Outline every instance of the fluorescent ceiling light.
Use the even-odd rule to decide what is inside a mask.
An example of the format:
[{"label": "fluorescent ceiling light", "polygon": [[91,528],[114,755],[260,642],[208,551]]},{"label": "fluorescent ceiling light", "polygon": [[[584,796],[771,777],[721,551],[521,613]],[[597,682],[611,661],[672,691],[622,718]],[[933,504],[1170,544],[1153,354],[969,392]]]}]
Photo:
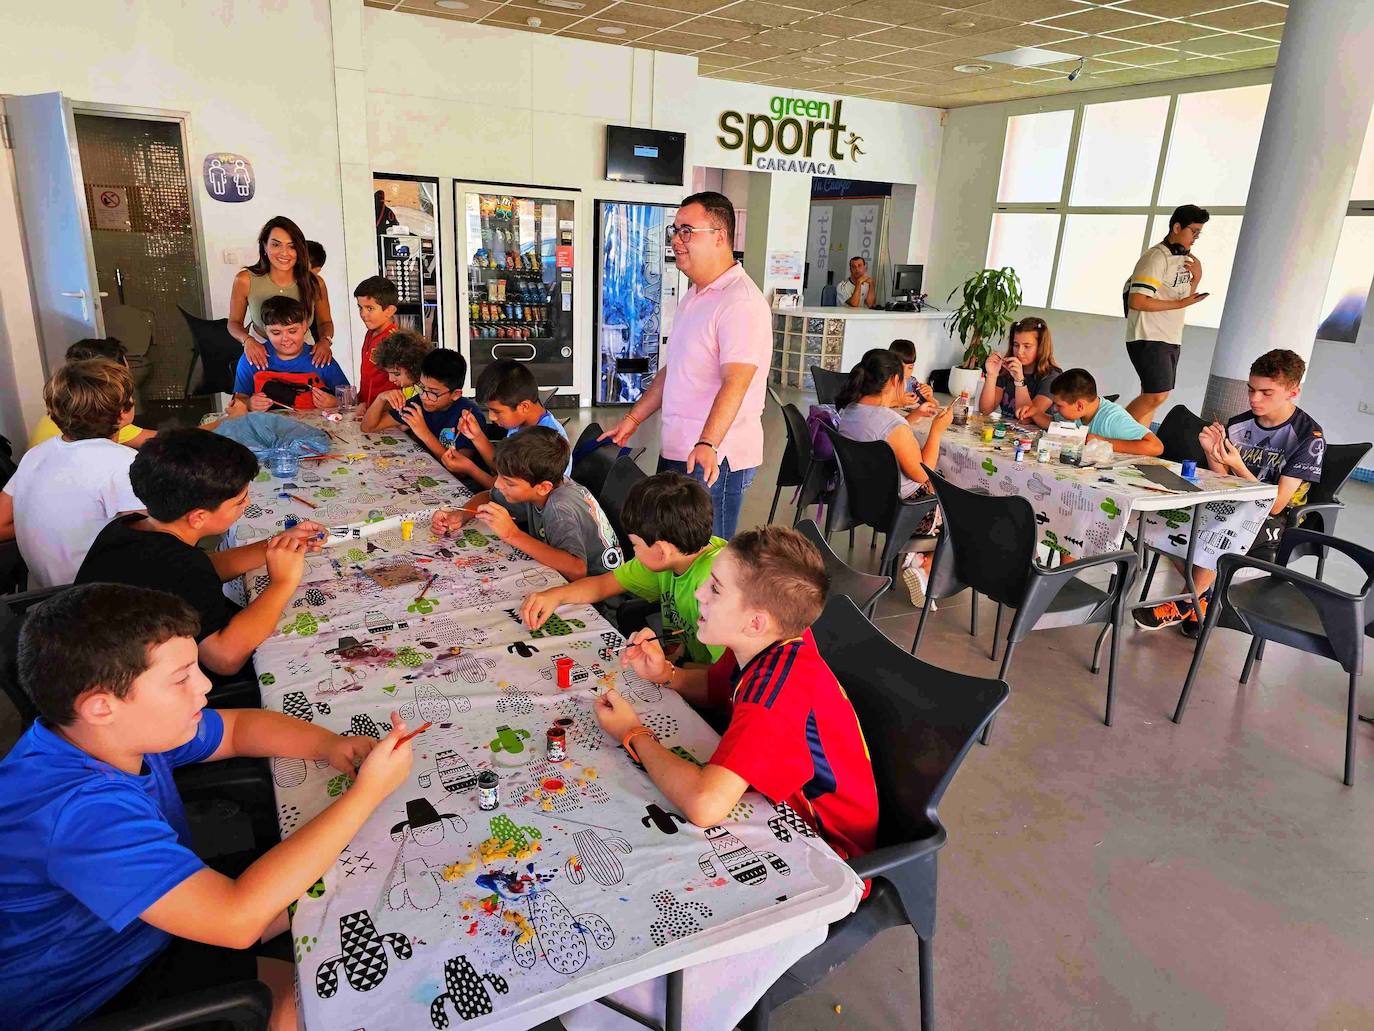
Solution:
[{"label": "fluorescent ceiling light", "polygon": [[582,10],[586,5],[579,0],[536,0],[542,6],[566,10]]},{"label": "fluorescent ceiling light", "polygon": [[619,26],[601,26],[596,29],[596,33],[612,36],[619,36],[626,34],[626,29]]},{"label": "fluorescent ceiling light", "polygon": [[465,10],[469,8],[469,4],[463,0],[435,0],[435,6],[446,9],[455,10]]},{"label": "fluorescent ceiling light", "polygon": [[1073,53],[1056,51],[1034,47],[1023,47],[1003,52],[985,55],[981,55],[979,59],[1019,67],[1032,67],[1049,64],[1076,60],[1080,55]]}]

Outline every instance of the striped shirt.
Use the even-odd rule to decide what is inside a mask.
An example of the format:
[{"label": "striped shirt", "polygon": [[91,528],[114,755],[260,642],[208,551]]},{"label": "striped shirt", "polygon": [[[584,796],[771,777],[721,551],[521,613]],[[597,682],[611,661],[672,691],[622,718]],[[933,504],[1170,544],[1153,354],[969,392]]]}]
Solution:
[{"label": "striped shirt", "polygon": [[868,749],[851,703],[817,649],[809,628],[799,637],[775,643],[758,654],[741,669],[729,649],[708,671],[708,691],[711,701],[733,702],[731,722],[709,763],[731,770],[775,804],[787,802],[841,857],[852,858],[875,848],[878,813],[876,788]]}]

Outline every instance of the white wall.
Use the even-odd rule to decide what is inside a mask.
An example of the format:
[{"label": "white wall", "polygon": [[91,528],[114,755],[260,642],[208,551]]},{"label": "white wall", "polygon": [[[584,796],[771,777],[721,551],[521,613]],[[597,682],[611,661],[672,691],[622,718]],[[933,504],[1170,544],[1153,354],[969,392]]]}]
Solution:
[{"label": "white wall", "polygon": [[[335,255],[344,253],[328,0],[294,0],[289,4],[255,0],[217,0],[212,4],[161,2],[66,5],[7,5],[5,15],[6,57],[0,64],[0,93],[22,94],[60,91],[73,101],[186,113],[189,120],[190,163],[198,206],[212,317],[226,316],[232,280],[264,221],[276,214],[286,214]],[[27,273],[17,250],[14,192],[7,173],[0,176],[0,303],[4,307],[0,359],[11,363],[18,397],[10,396],[0,376],[0,398],[7,434],[20,441],[27,436],[12,428],[10,413],[20,407],[29,425],[41,412],[41,371],[35,384],[36,338],[31,312],[16,299],[28,293]],[[251,158],[258,180],[256,197],[243,205],[211,202],[199,180],[203,156],[211,151],[233,150]],[[342,260],[324,270],[337,324],[336,352],[347,368],[353,361],[351,291]]]},{"label": "white wall", "polygon": [[[946,121],[926,275],[930,300],[945,308],[947,294],[984,265],[995,202],[1007,118],[1012,115],[1069,108],[1080,102],[1103,102],[1169,93],[1166,86],[1157,84],[950,110]],[[1374,325],[1369,325],[1356,346],[1317,340],[1301,402],[1323,426],[1329,441],[1374,440],[1374,417],[1357,411],[1359,401],[1374,402],[1374,377],[1367,373],[1374,336]],[[1023,314],[1040,314],[1051,326],[1060,367],[1083,366],[1094,373],[1104,393],[1121,393],[1125,401],[1137,394],[1139,381],[1125,354],[1125,319],[1057,310],[1027,308]],[[1195,411],[1201,409],[1217,335],[1215,328],[1185,327],[1177,387],[1167,404],[1184,403]],[[1269,81],[1271,69],[1209,77],[1206,86],[1219,89]],[[1205,236],[1198,254],[1206,262]],[[1374,470],[1374,458],[1364,464]]]},{"label": "white wall", "polygon": [[582,190],[575,246],[575,290],[580,309],[575,324],[575,391],[589,401],[592,381],[591,326],[595,260],[594,203],[597,199],[640,200],[676,204],[691,188],[606,182],[604,178],[605,127],[608,123],[680,130],[688,129],[681,99],[690,95],[696,81],[696,59],[366,8],[364,14],[367,73],[367,130],[373,170],[440,177],[441,245],[447,249],[445,302],[446,340],[459,340],[454,255],[452,179]]}]

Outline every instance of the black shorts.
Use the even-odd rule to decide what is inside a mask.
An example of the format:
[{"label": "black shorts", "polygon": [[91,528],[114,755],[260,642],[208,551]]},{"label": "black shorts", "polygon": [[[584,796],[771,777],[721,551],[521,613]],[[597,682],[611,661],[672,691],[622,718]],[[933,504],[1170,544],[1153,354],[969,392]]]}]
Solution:
[{"label": "black shorts", "polygon": [[113,997],[91,1016],[105,1016],[127,1010],[140,1008],[165,1000],[219,986],[258,979],[257,962],[260,954],[291,960],[289,936],[284,934],[252,949],[240,950],[176,938]]},{"label": "black shorts", "polygon": [[1165,393],[1174,389],[1181,345],[1149,340],[1137,340],[1126,343],[1129,358],[1139,377],[1142,393]]}]

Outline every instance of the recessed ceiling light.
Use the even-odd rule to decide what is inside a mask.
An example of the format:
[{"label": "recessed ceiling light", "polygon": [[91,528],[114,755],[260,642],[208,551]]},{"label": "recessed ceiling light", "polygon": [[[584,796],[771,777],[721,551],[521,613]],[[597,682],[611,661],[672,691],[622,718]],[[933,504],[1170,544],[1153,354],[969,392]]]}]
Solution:
[{"label": "recessed ceiling light", "polygon": [[619,26],[600,26],[596,28],[596,33],[613,36],[619,36],[626,34],[626,29]]},{"label": "recessed ceiling light", "polygon": [[832,63],[830,59],[806,54],[797,57],[798,62],[819,65],[828,65]]},{"label": "recessed ceiling light", "polygon": [[1034,47],[1021,47],[1003,52],[981,55],[979,59],[1019,67],[1032,67],[1075,60],[1079,55],[1072,53]]},{"label": "recessed ceiling light", "polygon": [[961,73],[972,74],[983,73],[992,71],[992,65],[976,63],[954,65],[953,70]]},{"label": "recessed ceiling light", "polygon": [[469,4],[463,0],[435,0],[435,6],[446,9],[455,10],[465,10],[469,8]]},{"label": "recessed ceiling light", "polygon": [[967,29],[976,27],[976,23],[971,21],[961,21],[957,22],[949,23],[948,27],[958,29]]},{"label": "recessed ceiling light", "polygon": [[547,7],[568,10],[580,10],[584,8],[586,4],[577,0],[536,0],[540,5]]}]

